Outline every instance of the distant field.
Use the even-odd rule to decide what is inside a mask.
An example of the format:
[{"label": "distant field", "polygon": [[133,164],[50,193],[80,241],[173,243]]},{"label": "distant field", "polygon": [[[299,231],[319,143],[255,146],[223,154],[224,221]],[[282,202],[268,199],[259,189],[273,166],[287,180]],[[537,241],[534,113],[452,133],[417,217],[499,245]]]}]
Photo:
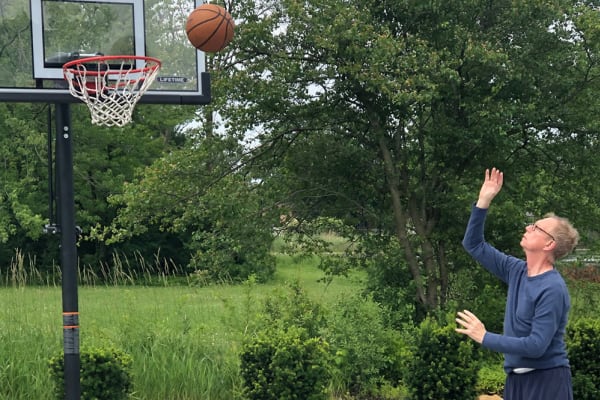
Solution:
[{"label": "distant field", "polygon": [[[264,285],[250,285],[195,287],[169,286],[165,287],[115,286],[80,287],[78,291],[81,329],[81,348],[99,346],[114,345],[133,355],[135,398],[147,400],[191,399],[234,400],[239,387],[237,368],[237,352],[244,334],[252,323],[252,318],[260,308],[261,299],[282,290],[287,282],[298,281],[313,299],[326,303],[335,301],[344,293],[356,291],[359,278],[337,278],[329,285],[317,282],[324,274],[315,267],[316,259],[299,261],[282,256],[274,282]],[[0,399],[46,400],[51,398],[47,359],[62,351],[61,287],[0,288],[0,356],[3,361],[0,371]]]}]

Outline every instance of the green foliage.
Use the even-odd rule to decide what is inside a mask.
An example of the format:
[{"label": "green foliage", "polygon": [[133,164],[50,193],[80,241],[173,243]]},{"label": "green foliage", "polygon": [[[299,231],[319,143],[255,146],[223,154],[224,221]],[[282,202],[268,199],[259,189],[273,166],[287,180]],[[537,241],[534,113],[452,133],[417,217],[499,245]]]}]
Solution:
[{"label": "green foliage", "polygon": [[270,297],[265,300],[264,309],[264,314],[262,323],[266,326],[271,326],[275,328],[283,328],[291,326],[295,326],[304,329],[309,337],[317,337],[326,323],[324,312],[320,304],[310,299],[306,291],[298,281],[286,284],[288,290],[281,293],[277,296]]},{"label": "green foliage", "polygon": [[[80,352],[80,375],[81,399],[86,400],[126,400],[132,391],[132,381],[131,370],[132,358],[122,351],[114,348],[91,348]],[[51,358],[49,362],[50,372],[55,385],[55,399],[64,399],[65,395],[64,390],[64,353]]]},{"label": "green foliage", "polygon": [[[485,284],[478,292],[478,296],[473,300],[472,305],[468,308],[476,315],[485,316],[485,325],[487,330],[491,332],[503,332],[503,319],[506,301],[506,288],[496,280],[496,282],[489,284]],[[466,275],[463,279],[470,280]]]},{"label": "green foliage", "polygon": [[418,320],[418,310],[422,310],[414,295],[414,284],[400,245],[393,237],[386,235],[367,235],[360,241],[359,250],[361,256],[354,259],[357,264],[366,270],[368,278],[366,283],[367,291],[372,294],[374,300],[386,308],[385,317],[386,324],[401,329],[406,322]]},{"label": "green foliage", "polygon": [[[589,76],[598,66],[588,54],[597,55],[600,49],[586,38],[598,36],[598,14],[591,3],[564,1],[495,2],[491,3],[453,0],[429,2],[415,1],[382,2],[377,0],[333,2],[284,0],[267,2],[272,10],[266,17],[253,1],[236,3],[232,10],[245,21],[230,48],[245,63],[243,68],[225,68],[220,72],[229,76],[218,83],[227,99],[221,111],[229,123],[227,133],[257,132],[256,170],[262,172],[263,183],[271,188],[274,203],[285,206],[301,224],[317,217],[338,217],[350,226],[384,233],[398,241],[405,263],[394,263],[410,275],[411,285],[400,286],[393,280],[389,293],[403,287],[427,312],[446,302],[446,277],[466,264],[457,261],[463,229],[468,207],[476,195],[484,168],[494,164],[506,171],[506,193],[519,205],[518,212],[507,213],[499,236],[519,228],[525,212],[551,209],[595,215],[591,223],[580,217],[581,222],[593,229],[598,225],[597,197],[599,188],[593,186],[594,178],[584,166],[589,158],[596,164],[598,121],[596,116],[598,83]],[[509,244],[518,245],[517,235]]]},{"label": "green foliage", "polygon": [[245,343],[240,356],[241,362],[240,371],[244,387],[243,391],[246,398],[254,400],[290,400],[294,399],[321,400],[327,400],[326,388],[328,383],[328,361],[329,355],[327,343],[316,337],[310,337],[305,329],[295,326],[291,326],[286,329],[282,328],[266,329]]},{"label": "green foliage", "polygon": [[597,385],[597,378],[598,377],[583,373],[579,373],[572,376],[573,394],[575,399],[582,400],[596,400],[599,398],[600,392]]},{"label": "green foliage", "polygon": [[[571,305],[570,318],[572,322],[580,318],[588,318],[595,319],[598,315],[597,311],[600,307],[600,284],[592,282],[580,281],[569,279],[568,283],[571,296]],[[564,274],[568,276],[568,272]]]},{"label": "green foliage", "polygon": [[358,398],[378,398],[382,391],[396,384],[401,378],[399,362],[400,355],[399,346],[399,340],[397,332],[385,326],[383,318],[383,309],[370,299],[356,295],[352,295],[341,299],[333,305],[328,315],[327,324],[323,330],[323,336],[330,344],[333,356],[332,375],[332,387],[334,394],[349,394]]},{"label": "green foliage", "polygon": [[[184,106],[174,107],[167,111],[156,106],[142,106],[135,116],[144,120],[144,124],[135,124],[122,128],[99,128],[90,125],[89,112],[85,106],[74,104],[72,108],[72,125],[74,145],[74,189],[77,223],[84,232],[83,240],[79,241],[78,254],[82,264],[109,263],[111,259],[110,249],[100,242],[86,239],[92,225],[108,225],[116,213],[116,208],[108,203],[107,199],[110,194],[122,192],[122,183],[131,181],[136,170],[149,164],[172,145],[173,132],[186,115],[190,115],[190,109]],[[6,133],[0,137],[0,157],[3,161],[0,171],[1,188],[0,193],[0,241],[4,243],[6,250],[0,249],[0,265],[9,264],[11,257],[10,251],[18,248],[27,256],[35,257],[40,271],[45,272],[55,266],[59,259],[56,235],[43,235],[43,228],[50,218],[48,189],[56,190],[55,186],[49,184],[48,145],[53,143],[48,136],[54,122],[50,120],[54,108],[48,104],[0,103],[0,132]],[[151,257],[160,247],[164,255],[169,256],[167,247],[175,242],[170,235],[162,231],[160,235],[146,236],[137,250],[146,257]],[[131,254],[133,243],[116,245],[112,247]],[[153,119],[144,110],[149,107],[154,107]],[[181,244],[174,252],[182,253]]]},{"label": "green foliage", "polygon": [[502,361],[491,364],[485,364],[479,369],[476,387],[477,393],[493,394],[502,395],[504,388],[506,377],[506,372],[503,370]]},{"label": "green foliage", "polygon": [[249,337],[245,340],[240,356],[241,362],[240,370],[244,388],[244,394],[250,399],[257,400],[326,399],[326,388],[329,382],[329,344],[318,335],[325,323],[323,312],[319,304],[311,300],[298,282],[288,284],[289,290],[276,296],[265,299],[264,314],[260,322],[261,326],[256,334]]},{"label": "green foliage", "polygon": [[47,164],[45,158],[47,142],[45,125],[48,109],[48,105],[32,104],[13,104],[0,102],[0,158],[2,162],[0,166],[0,241],[3,245],[0,251],[0,270],[9,264],[15,247],[21,249],[27,254],[31,252],[39,259],[43,260],[49,246],[42,234],[42,229],[45,222],[44,216],[48,211],[47,192]]},{"label": "green foliage", "polygon": [[462,399],[467,400],[476,398],[475,385],[476,385],[478,364],[473,343],[455,332],[453,323],[442,326],[431,318],[427,318],[420,324],[416,334],[411,360],[409,361],[406,376],[406,383],[409,387],[414,400],[441,399]]},{"label": "green foliage", "polygon": [[240,148],[234,141],[213,137],[206,137],[196,146],[187,147],[173,152],[156,161],[139,176],[135,183],[126,184],[123,193],[111,197],[110,202],[116,206],[122,207],[110,227],[98,227],[96,235],[110,243],[127,241],[136,236],[144,235],[152,228],[178,235],[191,255],[188,272],[198,272],[214,282],[242,281],[254,274],[260,282],[271,277],[274,271],[274,260],[269,252],[272,241],[270,214],[262,209],[261,188],[246,174],[234,172]]},{"label": "green foliage", "polygon": [[[338,277],[326,286],[318,281],[324,274],[316,267],[317,261],[294,263],[290,256],[285,256],[277,271],[277,281],[266,284],[228,285],[213,285],[205,287],[174,286],[168,285],[162,287],[80,286],[82,321],[87,345],[101,348],[109,343],[132,355],[135,397],[146,400],[170,400],[176,387],[180,400],[233,400],[241,390],[240,363],[239,355],[244,337],[249,338],[257,328],[266,326],[257,316],[266,314],[261,302],[264,298],[275,302],[273,292],[276,286],[279,298],[290,300],[292,292],[282,287],[283,282],[298,279],[306,296],[323,309],[325,320],[317,325],[325,341],[330,342],[328,331],[341,320],[352,320],[353,316],[341,317],[335,307],[344,303],[341,296],[347,296],[350,305],[341,309],[353,309],[354,295],[362,289],[359,273],[349,278]],[[48,361],[62,341],[62,326],[56,325],[56,311],[61,312],[60,282],[44,285],[0,289],[0,355],[6,366],[0,370],[0,398],[15,400],[50,400],[54,384],[48,372]],[[410,323],[395,331],[402,339],[398,357],[404,371],[410,371],[413,355],[417,329]],[[370,398],[379,400],[408,399],[403,378],[402,387],[381,387],[379,395]],[[571,296],[584,298],[599,293],[598,284],[571,287]],[[493,368],[495,376],[501,362],[499,354],[493,362],[486,360],[484,370]],[[368,328],[348,325],[348,336],[353,341],[353,329],[362,331],[356,335],[368,334]],[[329,365],[335,375],[335,349],[340,347],[339,340],[329,346],[333,358]],[[361,316],[357,321],[376,324],[377,318]],[[292,318],[285,318],[280,327],[291,325]],[[377,310],[376,306],[364,305],[364,310]],[[375,327],[372,332],[375,342],[379,336]],[[315,313],[314,308],[306,305],[307,312]],[[365,348],[358,342],[349,347]],[[588,311],[592,317],[595,310],[592,306]],[[299,321],[312,319],[306,317],[294,319]],[[477,385],[483,388],[481,375]],[[580,378],[574,377],[576,388]]]},{"label": "green foliage", "polygon": [[567,346],[571,368],[573,376],[573,386],[574,398],[584,400],[590,400],[599,398],[600,392],[600,320],[588,318],[582,318],[572,323],[567,326],[566,336]]}]

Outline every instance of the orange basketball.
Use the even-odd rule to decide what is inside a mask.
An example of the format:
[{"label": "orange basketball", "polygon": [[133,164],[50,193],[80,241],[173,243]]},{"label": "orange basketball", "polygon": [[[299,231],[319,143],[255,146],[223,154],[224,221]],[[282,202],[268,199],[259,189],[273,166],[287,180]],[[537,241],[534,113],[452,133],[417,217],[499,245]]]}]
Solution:
[{"label": "orange basketball", "polygon": [[191,44],[196,48],[202,51],[209,52],[218,52],[227,46],[233,38],[234,34],[234,23],[232,17],[224,8],[214,4],[203,4],[190,13],[187,20],[186,27],[186,33]]}]

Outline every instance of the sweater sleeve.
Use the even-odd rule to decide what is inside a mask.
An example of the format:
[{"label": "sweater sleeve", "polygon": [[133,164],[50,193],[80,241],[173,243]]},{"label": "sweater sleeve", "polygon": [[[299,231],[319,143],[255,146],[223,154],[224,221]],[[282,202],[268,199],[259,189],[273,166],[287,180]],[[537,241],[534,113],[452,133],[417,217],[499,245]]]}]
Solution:
[{"label": "sweater sleeve", "polygon": [[487,215],[487,209],[482,209],[473,205],[471,215],[469,219],[464,237],[462,242],[463,246],[468,253],[485,268],[506,283],[508,283],[510,270],[509,266],[514,262],[513,257],[506,255],[495,248],[485,241],[484,232],[485,219]]}]

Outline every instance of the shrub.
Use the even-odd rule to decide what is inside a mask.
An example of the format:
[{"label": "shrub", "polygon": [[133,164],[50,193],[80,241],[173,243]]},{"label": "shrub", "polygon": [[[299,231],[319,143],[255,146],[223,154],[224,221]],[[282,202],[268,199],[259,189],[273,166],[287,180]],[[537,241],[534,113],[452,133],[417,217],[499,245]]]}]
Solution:
[{"label": "shrub", "polygon": [[289,292],[281,293],[277,296],[273,296],[266,299],[264,307],[264,317],[262,322],[263,326],[276,328],[281,327],[295,326],[304,329],[309,337],[318,337],[322,328],[326,324],[324,313],[321,305],[311,300],[305,291],[298,282],[292,282],[288,284]]},{"label": "shrub", "polygon": [[356,257],[353,262],[358,263],[360,268],[365,270],[367,274],[366,287],[367,292],[372,294],[374,300],[386,310],[384,317],[386,325],[401,329],[406,322],[418,320],[421,314],[420,305],[415,301],[413,281],[406,263],[402,248],[394,237],[383,235],[367,235],[360,243],[361,257]]},{"label": "shrub", "polygon": [[472,399],[476,398],[475,387],[477,379],[477,358],[473,344],[470,340],[456,333],[453,325],[441,326],[431,318],[427,318],[420,324],[416,334],[414,345],[406,376],[406,382],[414,400],[439,399]]},{"label": "shrub", "polygon": [[[506,289],[504,284],[495,283],[490,285],[486,283],[482,289],[478,287],[478,294],[475,299],[472,300],[472,305],[468,309],[472,311],[475,315],[486,315],[485,324],[488,331],[493,332],[503,332],[503,320],[506,301]],[[497,354],[493,352],[484,352],[484,354]]]},{"label": "shrub", "polygon": [[305,329],[291,326],[287,329],[277,328],[267,329],[259,333],[256,337],[244,344],[241,355],[240,371],[243,383],[243,393],[246,398],[254,400],[290,400],[294,399],[313,400],[327,400],[326,388],[328,384],[328,347],[325,342],[318,338],[307,336]]},{"label": "shrub", "polygon": [[241,354],[241,373],[244,394],[248,399],[273,400],[298,399],[314,400],[326,399],[325,390],[329,383],[329,345],[318,335],[325,322],[321,307],[310,299],[298,282],[289,284],[289,292],[270,297],[265,301],[263,318],[258,322],[262,328],[254,335],[245,340]]},{"label": "shrub", "polygon": [[600,269],[599,265],[595,264],[590,264],[582,262],[578,262],[569,264],[562,266],[561,273],[567,278],[571,280],[578,281],[592,282],[596,283],[600,283]]},{"label": "shrub", "polygon": [[596,400],[600,397],[600,392],[598,391],[596,383],[597,379],[596,377],[583,373],[579,373],[574,375],[572,380],[573,386],[573,391],[574,399],[581,400]]},{"label": "shrub", "polygon": [[502,366],[502,362],[492,365],[485,365],[478,371],[478,378],[476,386],[477,393],[493,394],[502,395],[504,388],[506,378],[506,374]]},{"label": "shrub", "polygon": [[566,332],[566,340],[573,377],[573,386],[574,398],[581,400],[590,400],[600,398],[600,321],[592,319],[585,318],[568,325]]},{"label": "shrub", "polygon": [[[130,356],[117,349],[96,348],[80,351],[80,374],[81,400],[119,400],[126,399],[132,391],[131,365],[132,361]],[[55,384],[55,399],[65,399],[64,358],[64,354],[62,354],[52,357],[49,361],[50,374]]]},{"label": "shrub", "polygon": [[397,362],[399,350],[398,340],[396,332],[384,326],[381,307],[370,300],[356,295],[340,300],[332,309],[327,325],[324,329],[324,336],[330,344],[334,362],[332,366],[332,382],[334,393],[346,393],[359,398],[375,398],[383,388],[391,386],[400,380],[400,368]]}]

